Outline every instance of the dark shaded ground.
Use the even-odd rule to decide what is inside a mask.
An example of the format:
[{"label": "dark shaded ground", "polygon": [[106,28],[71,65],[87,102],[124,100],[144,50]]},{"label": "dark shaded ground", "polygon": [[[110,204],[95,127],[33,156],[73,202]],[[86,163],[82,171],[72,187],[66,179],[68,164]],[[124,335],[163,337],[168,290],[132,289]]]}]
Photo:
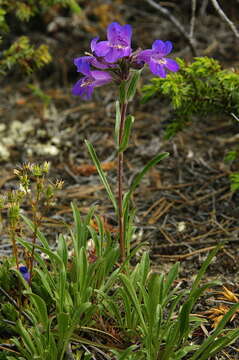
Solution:
[{"label": "dark shaded ground", "polygon": [[[53,64],[33,80],[52,98],[49,106],[44,105],[41,100],[32,94],[19,74],[12,74],[1,89],[0,122],[1,169],[0,186],[2,192],[16,187],[16,179],[13,175],[13,170],[19,163],[51,160],[51,177],[65,180],[64,190],[59,193],[56,204],[45,224],[45,231],[51,239],[55,239],[55,232],[61,231],[63,221],[71,222],[70,201],[76,199],[83,214],[93,205],[97,205],[97,213],[114,223],[114,215],[96,173],[84,174],[87,165],[92,165],[84,144],[86,138],[94,145],[101,161],[109,164],[108,176],[112,183],[116,184],[116,167],[111,163],[115,158],[113,141],[115,89],[109,86],[97,90],[92,101],[84,102],[72,96],[70,89],[78,77],[72,64],[72,59],[83,54],[88,48],[89,39],[98,34],[104,37],[106,24],[114,20],[131,23],[134,28],[134,46],[149,47],[154,39],[171,40],[175,45],[175,55],[191,60],[192,56],[184,40],[172,26],[143,1],[127,3],[123,1],[108,2],[96,1],[87,7],[79,19],[75,16],[57,16],[46,20],[46,28],[50,24],[54,31],[40,33],[40,39],[50,43],[56,56]],[[142,106],[138,100],[129,106],[136,119],[131,143],[126,155],[125,178],[126,185],[141,167],[158,152],[169,151],[171,155],[146,176],[134,197],[135,205],[138,210],[136,221],[137,231],[136,242],[148,241],[154,266],[157,271],[167,271],[173,262],[179,260],[182,264],[182,281],[190,282],[211,248],[225,240],[225,245],[216,257],[207,274],[207,280],[219,279],[232,290],[237,291],[238,284],[239,256],[238,244],[239,240],[239,193],[230,192],[229,175],[232,169],[223,162],[224,155],[238,143],[238,124],[220,116],[214,118],[196,119],[190,127],[170,141],[163,140],[164,123],[170,109],[157,98]],[[197,48],[199,55],[208,55],[217,58],[227,67],[238,67],[239,60],[235,39],[226,25],[208,8],[207,15],[199,17],[196,23]],[[185,23],[190,17],[186,0],[181,7],[169,1],[169,9]],[[7,254],[10,249],[3,226],[1,236],[0,254]],[[227,2],[228,14],[237,21],[234,2]],[[145,70],[142,83],[152,76]],[[39,39],[39,34],[35,31],[31,36]],[[237,353],[230,348],[228,353]],[[199,310],[205,309],[204,303]]]}]

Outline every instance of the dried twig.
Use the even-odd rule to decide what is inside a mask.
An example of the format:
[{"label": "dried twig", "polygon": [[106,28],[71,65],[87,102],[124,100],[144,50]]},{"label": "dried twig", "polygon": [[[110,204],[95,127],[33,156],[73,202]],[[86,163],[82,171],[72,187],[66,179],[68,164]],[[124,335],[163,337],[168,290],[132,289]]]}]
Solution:
[{"label": "dried twig", "polygon": [[206,252],[213,250],[216,246],[209,246],[211,247],[201,248],[203,249],[198,249],[189,253],[185,254],[172,255],[168,255],[158,254],[154,256],[154,254],[152,254],[152,257],[156,257],[155,256],[171,260],[183,260],[193,256],[197,255],[201,253]]},{"label": "dried twig", "polygon": [[205,16],[206,9],[208,5],[208,0],[203,0],[199,11],[201,17],[202,15],[202,17]]},{"label": "dried twig", "polygon": [[191,0],[191,8],[192,6],[191,14],[190,29],[190,33],[189,35],[192,40],[194,35],[195,20],[195,16],[196,10],[197,0]]},{"label": "dried twig", "polygon": [[212,3],[219,16],[221,17],[223,21],[227,23],[236,37],[239,38],[239,33],[236,28],[234,24],[227,16],[219,5],[217,1],[218,0],[211,0]]},{"label": "dried twig", "polygon": [[154,0],[146,0],[150,5],[156,9],[162,14],[166,17],[173,23],[183,36],[188,43],[193,55],[193,56],[197,56],[197,52],[195,47],[194,45],[194,41],[186,31],[179,21],[164,7],[163,7],[155,2]]}]

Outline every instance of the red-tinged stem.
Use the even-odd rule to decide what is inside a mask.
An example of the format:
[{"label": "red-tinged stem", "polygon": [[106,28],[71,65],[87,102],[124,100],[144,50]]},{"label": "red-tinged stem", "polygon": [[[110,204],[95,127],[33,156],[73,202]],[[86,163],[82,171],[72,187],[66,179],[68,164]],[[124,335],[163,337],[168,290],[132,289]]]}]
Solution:
[{"label": "red-tinged stem", "polygon": [[[123,201],[123,160],[124,162],[123,150],[122,152],[118,152],[118,213],[119,235],[119,239],[120,251],[121,261],[124,262],[125,258],[125,247],[124,226]],[[123,137],[124,132],[125,122],[127,107],[127,102],[125,102],[121,104],[121,114],[120,123],[118,144],[121,145]]]}]

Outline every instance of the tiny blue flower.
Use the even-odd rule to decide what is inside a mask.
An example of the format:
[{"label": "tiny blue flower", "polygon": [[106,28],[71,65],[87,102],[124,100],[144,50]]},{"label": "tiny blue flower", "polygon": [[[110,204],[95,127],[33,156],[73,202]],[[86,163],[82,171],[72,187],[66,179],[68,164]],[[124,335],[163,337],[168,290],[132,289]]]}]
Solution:
[{"label": "tiny blue flower", "polygon": [[25,266],[20,266],[19,269],[20,272],[26,281],[29,283],[30,279],[30,273],[28,272],[28,268]]}]

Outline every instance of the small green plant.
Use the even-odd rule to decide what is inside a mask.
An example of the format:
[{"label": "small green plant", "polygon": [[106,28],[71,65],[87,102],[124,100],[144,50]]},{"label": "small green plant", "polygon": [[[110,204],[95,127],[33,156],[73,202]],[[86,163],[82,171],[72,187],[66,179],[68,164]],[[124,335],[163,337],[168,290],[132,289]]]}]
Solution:
[{"label": "small green plant", "polygon": [[[75,60],[78,70],[84,75],[73,88],[74,93],[88,99],[91,95],[95,87],[116,79],[119,86],[119,100],[116,104],[115,140],[118,162],[117,196],[115,195],[91,143],[86,142],[87,147],[111,202],[118,220],[118,231],[114,234],[109,232],[100,217],[96,215],[93,207],[83,219],[75,203],[72,204],[74,222],[68,226],[68,233],[57,235],[57,248],[52,248],[40,228],[39,205],[43,197],[51,201],[56,186],[52,188],[47,187],[48,164],[38,165],[28,165],[16,171],[23,193],[28,194],[31,187],[31,181],[35,181],[35,196],[31,197],[32,219],[26,217],[20,212],[21,202],[17,208],[17,222],[24,222],[32,234],[32,241],[26,241],[23,233],[18,234],[15,222],[12,230],[14,234],[13,249],[18,243],[30,256],[29,267],[17,265],[16,255],[14,251],[16,267],[11,267],[8,261],[4,262],[0,274],[0,292],[6,304],[1,305],[0,314],[2,321],[8,325],[8,332],[11,344],[15,345],[12,356],[6,355],[6,360],[29,360],[33,359],[46,360],[80,359],[89,360],[101,359],[128,360],[207,360],[239,338],[239,329],[227,329],[226,324],[239,309],[239,304],[234,304],[222,318],[217,327],[200,343],[192,343],[192,337],[195,331],[205,320],[193,314],[194,306],[205,291],[217,283],[202,284],[201,280],[213,258],[221,246],[217,246],[208,256],[198,273],[190,289],[181,289],[175,282],[178,276],[179,264],[175,264],[166,276],[152,271],[148,253],[144,253],[136,267],[131,265],[131,260],[137,250],[130,247],[134,229],[133,222],[135,211],[131,203],[131,196],[143,177],[150,168],[168,156],[168,153],[158,154],[135,176],[128,190],[124,194],[123,179],[124,153],[128,145],[134,117],[126,114],[128,104],[134,97],[137,85],[144,63],[148,63],[152,71],[162,77],[166,76],[165,67],[175,72],[179,68],[176,62],[165,57],[172,49],[172,43],[156,40],[151,49],[131,54],[131,26],[114,23],[108,27],[108,41],[99,42],[94,38],[91,45],[94,55],[79,58]],[[6,284],[5,275],[15,282],[15,289],[9,288]],[[6,346],[0,347],[8,354],[10,349]],[[98,70],[90,69],[94,65]]]},{"label": "small green plant", "polygon": [[20,66],[21,70],[30,73],[42,67],[50,62],[52,58],[47,45],[43,44],[37,47],[31,44],[30,39],[26,36],[21,36],[15,39],[9,46],[8,35],[11,34],[11,42],[14,35],[8,20],[14,18],[16,21],[25,23],[29,21],[36,15],[43,15],[51,8],[56,5],[59,6],[69,7],[72,11],[77,12],[82,11],[76,0],[24,0],[26,1],[18,0],[14,1],[10,0],[0,0],[0,29],[2,35],[0,39],[1,56],[0,61],[0,75],[4,76],[12,69],[17,66]]},{"label": "small green plant", "polygon": [[63,184],[63,181],[50,182],[47,177],[49,170],[50,164],[46,162],[41,165],[27,163],[13,171],[19,180],[19,188],[8,193],[6,197],[0,197],[1,207],[0,207],[2,211],[5,207],[7,211],[9,235],[12,245],[13,253],[16,263],[17,268],[19,271],[19,257],[16,239],[16,235],[21,234],[22,230],[21,217],[24,216],[20,213],[22,205],[28,205],[32,214],[32,219],[30,228],[33,247],[31,253],[26,254],[26,263],[29,270],[29,281],[31,282],[34,257],[34,245],[36,241],[38,231],[42,224],[43,213],[47,213],[53,202],[56,191],[62,188]]},{"label": "small green plant", "polygon": [[[228,152],[225,157],[224,160],[226,163],[231,164],[238,163],[239,157],[239,149],[235,149]],[[231,191],[238,191],[239,189],[239,172],[234,171],[231,175],[230,173],[231,189]]]},{"label": "small green plant", "polygon": [[166,97],[171,100],[173,111],[171,118],[172,120],[166,131],[166,137],[168,138],[174,135],[192,121],[195,116],[200,119],[204,116],[215,114],[225,114],[232,118],[232,113],[235,117],[239,117],[239,95],[238,91],[239,85],[239,73],[235,70],[223,70],[217,60],[206,57],[197,57],[190,65],[181,59],[177,59],[180,65],[180,71],[176,73],[171,73],[165,78],[153,78],[150,84],[143,87],[143,96],[142,101],[147,102],[150,98],[155,97],[161,98]]}]

